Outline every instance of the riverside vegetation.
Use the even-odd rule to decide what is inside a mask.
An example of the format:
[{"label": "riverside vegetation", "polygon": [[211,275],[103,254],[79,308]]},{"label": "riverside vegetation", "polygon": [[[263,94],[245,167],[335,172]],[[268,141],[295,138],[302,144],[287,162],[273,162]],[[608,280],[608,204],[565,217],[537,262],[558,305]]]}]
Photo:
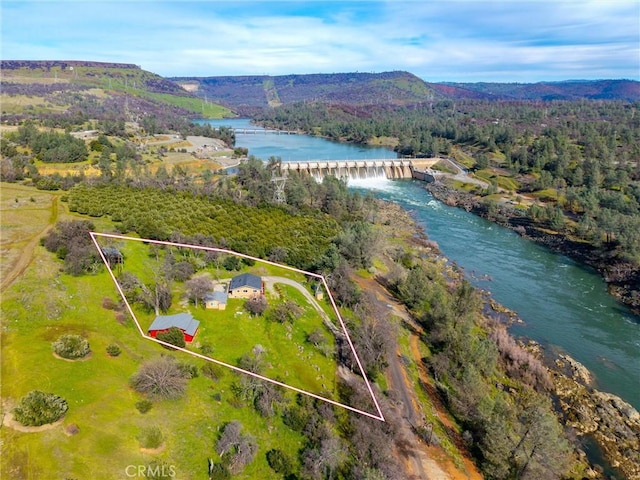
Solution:
[{"label": "riverside vegetation", "polygon": [[[55,361],[47,371],[47,389],[70,405],[64,420],[80,427],[81,447],[74,436],[59,438],[54,433],[24,434],[3,429],[3,439],[8,446],[1,465],[3,474],[17,479],[53,475],[74,477],[88,470],[103,478],[118,477],[128,464],[173,465],[186,479],[203,476],[207,458],[218,477],[271,478],[401,479],[407,477],[401,454],[400,418],[394,391],[387,388],[386,366],[399,361],[396,353],[407,326],[352,282],[354,278],[376,279],[408,307],[412,320],[424,331],[420,344],[422,358],[406,358],[408,366],[426,366],[441,398],[457,421],[450,425],[435,415],[434,399],[421,394],[422,411],[432,420],[430,438],[461,465],[460,457],[470,451],[487,478],[580,478],[599,475],[590,469],[572,432],[555,412],[551,399],[552,377],[538,359],[509,337],[504,328],[483,314],[483,303],[477,292],[454,270],[447,268],[436,247],[403,223],[407,217],[372,198],[349,191],[343,181],[327,177],[322,183],[294,173],[287,184],[287,204],[272,205],[274,185],[269,181],[276,159],[269,165],[251,157],[241,164],[237,176],[200,175],[179,169],[159,169],[153,174],[143,168],[146,161],[130,143],[134,130],[119,116],[114,121],[125,125],[125,134],[101,131],[112,145],[129,146],[134,152],[105,156],[99,177],[40,175],[33,159],[36,154],[31,141],[19,141],[25,129],[43,131],[35,115],[35,124],[3,139],[2,179],[53,190],[63,188],[64,221],[47,234],[35,255],[37,268],[31,267],[3,293],[3,374],[16,380],[3,388],[3,405],[42,387],[41,376],[24,374],[52,361],[51,342],[63,335],[77,335],[90,342],[94,355],[85,362]],[[238,390],[239,376],[184,359],[137,336],[121,305],[110,296],[116,294],[87,234],[94,229],[235,249],[243,253],[289,263],[325,275],[352,333],[355,346],[372,380],[387,422],[377,422],[305,397],[269,390],[264,384]],[[367,394],[349,375],[340,375],[337,392],[342,402],[361,405]],[[619,467],[632,476],[638,459],[632,455]],[[168,384],[138,381],[156,371]],[[337,348],[333,359],[348,370],[350,366]],[[139,447],[156,447],[161,441],[166,446],[151,456]],[[37,286],[51,285],[46,296],[34,295]],[[115,345],[122,351],[115,356],[105,353]],[[258,351],[247,352],[247,362],[255,361]]]},{"label": "riverside vegetation", "polygon": [[256,116],[258,121],[269,127],[303,131],[337,140],[364,143],[383,139],[402,156],[415,157],[450,156],[487,183],[485,188],[453,181],[434,190],[437,197],[470,208],[492,220],[507,223],[536,238],[598,268],[616,296],[637,311],[640,306],[640,119],[637,114],[638,102],[606,101],[495,102],[444,100],[409,107],[385,106],[359,108],[338,104],[298,103],[265,110]]}]

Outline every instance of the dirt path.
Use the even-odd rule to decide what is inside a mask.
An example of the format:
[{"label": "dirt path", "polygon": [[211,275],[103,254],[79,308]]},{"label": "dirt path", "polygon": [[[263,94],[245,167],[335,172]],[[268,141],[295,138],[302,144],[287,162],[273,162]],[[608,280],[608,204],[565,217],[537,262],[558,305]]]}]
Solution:
[{"label": "dirt path", "polygon": [[449,177],[461,182],[474,184],[478,185],[483,188],[486,188],[490,185],[486,182],[470,176],[464,166],[458,163],[451,159],[442,160],[447,163],[454,168],[458,172],[454,175],[444,175]]},{"label": "dirt path", "polygon": [[392,314],[403,320],[411,328],[410,339],[411,356],[418,368],[422,385],[427,392],[438,417],[447,430],[451,438],[463,456],[464,470],[459,469],[440,446],[427,446],[416,434],[414,428],[423,424],[424,416],[415,389],[419,387],[413,384],[401,362],[400,351],[390,359],[387,374],[390,389],[395,392],[399,399],[399,408],[404,423],[400,426],[402,441],[401,455],[411,479],[448,480],[482,480],[483,478],[465,450],[460,437],[455,431],[453,423],[435,391],[422,360],[422,356],[418,347],[422,329],[411,317],[406,310],[390,293],[373,279],[355,278],[361,288],[373,293],[378,301],[385,304]]},{"label": "dirt path", "polygon": [[51,214],[47,226],[40,232],[30,238],[9,272],[2,279],[0,283],[0,292],[4,292],[27,268],[30,264],[33,258],[33,253],[41,238],[50,231],[58,220],[59,212],[59,196],[53,195],[51,205]]}]

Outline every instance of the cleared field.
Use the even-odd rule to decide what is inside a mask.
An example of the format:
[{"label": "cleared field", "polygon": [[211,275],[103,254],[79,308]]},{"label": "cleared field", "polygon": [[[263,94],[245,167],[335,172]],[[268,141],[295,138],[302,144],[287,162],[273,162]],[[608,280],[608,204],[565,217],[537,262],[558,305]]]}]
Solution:
[{"label": "cleared field", "polygon": [[13,184],[1,183],[0,188],[0,276],[3,289],[21,273],[31,260],[32,253],[41,235],[56,221],[58,213],[58,195],[44,192],[40,192],[35,189]]},{"label": "cleared field", "polygon": [[44,112],[63,112],[67,110],[68,106],[55,105],[41,97],[34,97],[23,95],[14,95],[0,94],[0,102],[2,113],[11,114],[21,113],[28,110],[33,113]]}]

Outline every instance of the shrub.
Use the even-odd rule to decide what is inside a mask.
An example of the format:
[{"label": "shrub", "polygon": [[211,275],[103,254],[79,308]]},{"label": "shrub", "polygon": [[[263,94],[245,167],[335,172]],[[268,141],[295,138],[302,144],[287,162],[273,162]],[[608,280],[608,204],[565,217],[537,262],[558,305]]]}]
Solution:
[{"label": "shrub", "polygon": [[116,310],[118,306],[117,304],[114,300],[109,297],[104,297],[102,301],[102,306],[104,309],[111,310]]},{"label": "shrub", "polygon": [[112,357],[116,357],[120,355],[121,351],[120,347],[116,344],[111,344],[106,347],[107,354]]},{"label": "shrub", "polygon": [[143,429],[141,433],[137,438],[139,442],[141,448],[155,449],[161,446],[163,442],[163,436],[161,430],[156,426]]},{"label": "shrub", "polygon": [[198,369],[196,365],[183,362],[177,364],[185,379],[192,379],[198,377]]},{"label": "shrub", "polygon": [[178,327],[172,327],[165,332],[158,333],[156,337],[157,339],[171,344],[181,348],[185,348],[186,344],[183,333]]},{"label": "shrub", "polygon": [[148,412],[152,408],[153,404],[150,400],[145,399],[137,402],[136,402],[135,406],[138,411],[142,414],[144,414]]},{"label": "shrub", "polygon": [[68,405],[65,399],[54,394],[35,390],[30,392],[20,400],[19,404],[13,409],[14,418],[23,425],[28,426],[38,426],[54,422],[60,419],[68,409]]},{"label": "shrub", "polygon": [[213,463],[210,468],[210,478],[220,480],[226,480],[231,478],[231,474],[228,468],[224,464],[220,463]]},{"label": "shrub", "polygon": [[211,362],[207,362],[206,364],[201,367],[202,374],[207,377],[213,380],[219,380],[223,375],[223,369],[218,365]]},{"label": "shrub", "polygon": [[90,353],[90,347],[88,341],[84,338],[78,335],[72,335],[70,334],[61,336],[58,340],[52,343],[53,351],[60,357],[68,359],[78,359],[84,357]]},{"label": "shrub", "polygon": [[276,449],[271,449],[266,454],[267,461],[270,467],[277,473],[286,474],[290,472],[292,468],[292,464],[290,459],[283,451]]}]

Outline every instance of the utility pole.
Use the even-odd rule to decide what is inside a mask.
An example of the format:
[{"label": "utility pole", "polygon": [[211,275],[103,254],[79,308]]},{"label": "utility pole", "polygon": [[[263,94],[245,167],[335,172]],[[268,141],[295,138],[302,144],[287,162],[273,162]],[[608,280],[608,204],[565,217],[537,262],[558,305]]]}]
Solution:
[{"label": "utility pole", "polygon": [[271,181],[275,186],[274,197],[273,201],[278,204],[282,204],[286,203],[286,199],[285,188],[287,177],[287,171],[282,171],[281,164],[281,160],[272,166],[272,172]]}]

